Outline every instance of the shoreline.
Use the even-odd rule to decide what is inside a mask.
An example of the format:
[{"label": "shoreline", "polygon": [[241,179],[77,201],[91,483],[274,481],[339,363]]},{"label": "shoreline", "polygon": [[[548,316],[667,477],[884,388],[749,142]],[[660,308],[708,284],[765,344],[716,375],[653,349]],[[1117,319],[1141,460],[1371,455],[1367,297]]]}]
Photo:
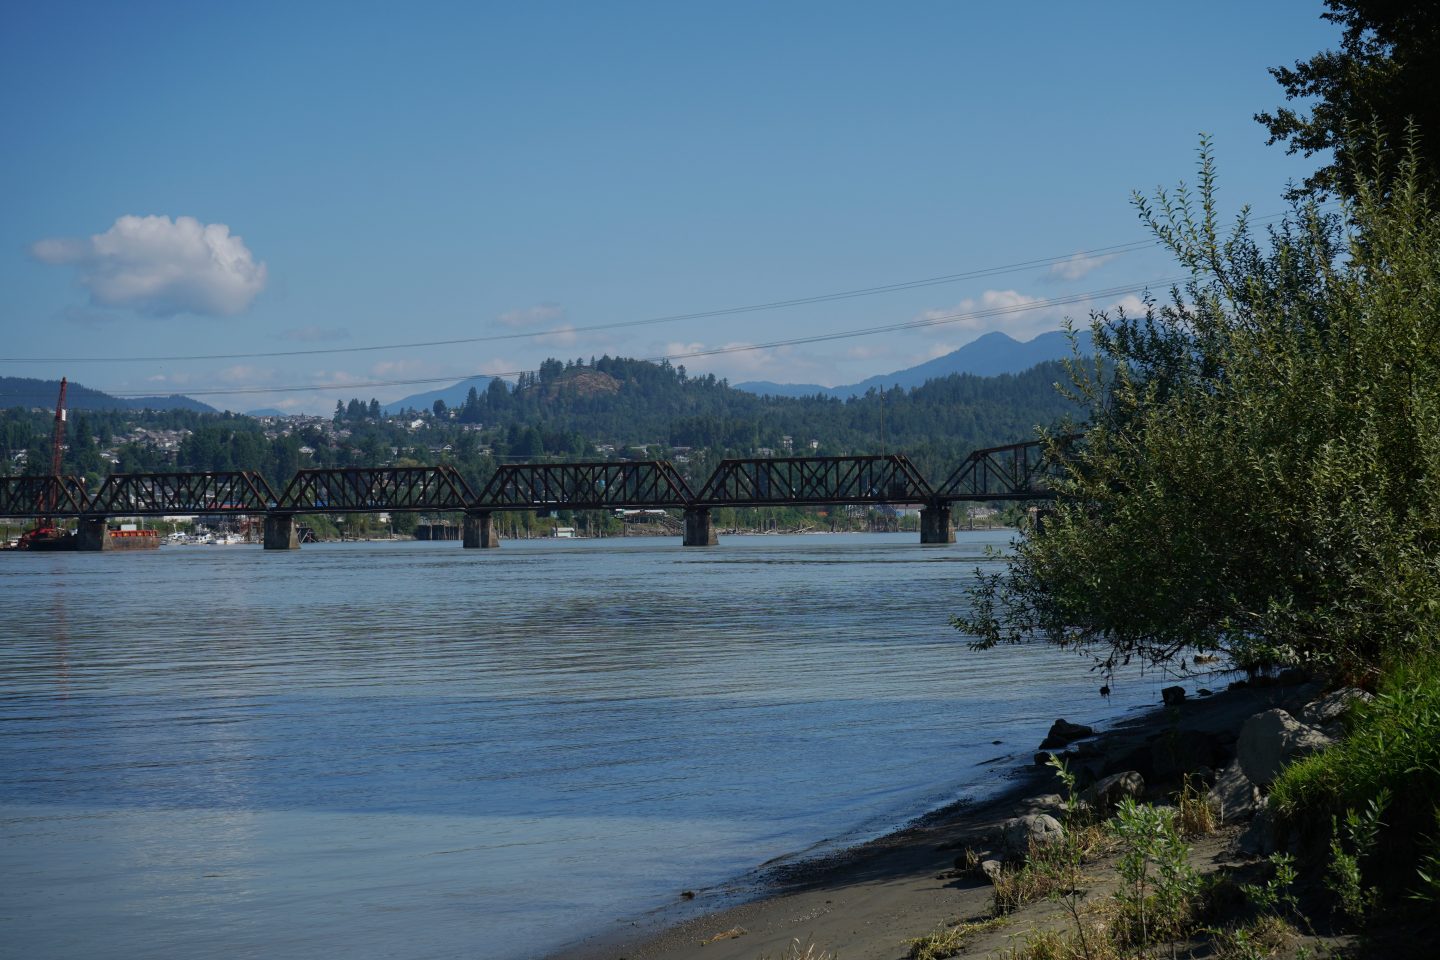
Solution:
[{"label": "shoreline", "polygon": [[[991,884],[956,872],[954,860],[966,843],[979,843],[1010,818],[1043,811],[1044,806],[1025,802],[1061,789],[1053,770],[1016,759],[1016,766],[996,769],[996,791],[980,800],[961,799],[926,813],[900,828],[872,840],[819,857],[805,858],[803,852],[776,858],[715,889],[697,892],[578,938],[542,955],[546,960],[744,960],[780,956],[796,939],[850,960],[901,960],[908,951],[905,940],[930,934],[945,923],[983,915],[990,901]],[[1252,714],[1314,693],[1315,685],[1245,687],[1187,700],[1173,712],[1161,703],[1144,707],[1068,747],[1077,760],[1125,756],[1147,747],[1158,736],[1172,730],[1228,731]]]}]

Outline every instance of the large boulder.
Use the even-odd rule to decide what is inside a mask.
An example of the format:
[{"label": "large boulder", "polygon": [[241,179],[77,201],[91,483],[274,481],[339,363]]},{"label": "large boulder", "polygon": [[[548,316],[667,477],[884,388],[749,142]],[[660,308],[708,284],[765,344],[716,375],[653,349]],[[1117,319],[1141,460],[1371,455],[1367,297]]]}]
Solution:
[{"label": "large boulder", "polygon": [[1186,695],[1185,689],[1181,686],[1176,685],[1164,688],[1161,691],[1163,703],[1168,706],[1177,706],[1184,702]]},{"label": "large boulder", "polygon": [[1106,814],[1125,797],[1138,798],[1143,794],[1145,787],[1144,778],[1137,772],[1132,770],[1111,775],[1100,780],[1084,791],[1082,801]]},{"label": "large boulder", "polygon": [[1259,789],[1245,774],[1238,761],[1234,761],[1221,771],[1209,793],[1209,797],[1219,810],[1222,821],[1228,823],[1240,822],[1252,818],[1260,808],[1262,801]]},{"label": "large boulder", "polygon": [[1373,698],[1371,694],[1358,688],[1351,687],[1336,690],[1304,706],[1300,713],[1300,719],[1310,726],[1324,729],[1328,732],[1333,728],[1338,729],[1339,722],[1347,710],[1357,702],[1367,702]]},{"label": "large boulder", "polygon": [[1237,743],[1237,760],[1246,777],[1257,786],[1264,788],[1271,784],[1285,765],[1305,755],[1323,750],[1334,741],[1326,734],[1297,720],[1286,711],[1277,708],[1253,715],[1244,722]]},{"label": "large boulder", "polygon": [[1064,833],[1063,828],[1057,819],[1047,814],[1034,814],[1011,819],[1004,822],[1001,827],[1002,837],[1002,846],[1007,855],[1012,858],[1019,858],[1027,855],[1032,845],[1045,846],[1062,841]]},{"label": "large boulder", "polygon": [[1075,741],[1092,736],[1094,732],[1093,728],[1086,725],[1072,723],[1061,718],[1055,721],[1044,740],[1040,745],[1041,750],[1047,749],[1062,748]]}]

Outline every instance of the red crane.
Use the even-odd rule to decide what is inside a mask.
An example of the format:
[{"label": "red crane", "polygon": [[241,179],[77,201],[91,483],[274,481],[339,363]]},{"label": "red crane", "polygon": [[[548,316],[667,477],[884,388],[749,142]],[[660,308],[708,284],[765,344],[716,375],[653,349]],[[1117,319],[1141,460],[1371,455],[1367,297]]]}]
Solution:
[{"label": "red crane", "polygon": [[53,518],[47,514],[57,506],[61,482],[63,448],[67,415],[65,405],[67,379],[62,377],[55,414],[52,447],[50,486],[42,495],[40,508],[46,515],[38,518],[34,527],[22,535],[18,546],[31,549],[52,547],[69,539],[70,535],[56,527]]}]

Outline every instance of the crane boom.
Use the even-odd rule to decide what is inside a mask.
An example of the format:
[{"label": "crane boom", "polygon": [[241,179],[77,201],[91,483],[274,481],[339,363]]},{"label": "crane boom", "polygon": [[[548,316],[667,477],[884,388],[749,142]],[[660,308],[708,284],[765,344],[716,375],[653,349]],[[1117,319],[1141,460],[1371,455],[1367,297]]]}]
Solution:
[{"label": "crane boom", "polygon": [[34,527],[22,535],[20,542],[21,548],[38,549],[47,544],[62,543],[68,540],[69,536],[55,526],[54,519],[48,514],[57,506],[61,483],[60,479],[63,461],[63,447],[67,414],[65,405],[68,379],[62,377],[55,414],[52,439],[51,482],[39,505],[45,515],[37,519]]},{"label": "crane boom", "polygon": [[67,416],[65,405],[67,386],[67,379],[62,377],[55,414],[52,451],[52,463],[51,476],[56,477],[60,476],[62,468],[62,454]]}]

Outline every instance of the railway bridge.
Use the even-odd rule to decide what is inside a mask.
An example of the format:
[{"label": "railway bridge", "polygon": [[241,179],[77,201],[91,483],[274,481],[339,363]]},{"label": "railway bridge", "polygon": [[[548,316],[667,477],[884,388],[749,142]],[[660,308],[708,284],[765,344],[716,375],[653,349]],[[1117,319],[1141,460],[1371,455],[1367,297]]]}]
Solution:
[{"label": "railway bridge", "polygon": [[509,464],[499,467],[477,493],[452,466],[302,469],[277,493],[257,471],[121,474],[109,475],[93,494],[74,476],[13,477],[0,479],[0,517],[76,518],[79,549],[106,550],[108,518],[190,515],[263,515],[265,549],[299,549],[294,518],[303,513],[464,512],[463,545],[468,548],[499,547],[494,515],[500,512],[617,509],[675,509],[683,512],[685,546],[712,546],[717,542],[711,514],[715,508],[814,505],[920,505],[922,544],[954,543],[952,506],[958,502],[1045,500],[1053,496],[1048,482],[1058,467],[1039,441],[974,450],[936,487],[903,455],[725,459],[695,492],[668,460]]}]

